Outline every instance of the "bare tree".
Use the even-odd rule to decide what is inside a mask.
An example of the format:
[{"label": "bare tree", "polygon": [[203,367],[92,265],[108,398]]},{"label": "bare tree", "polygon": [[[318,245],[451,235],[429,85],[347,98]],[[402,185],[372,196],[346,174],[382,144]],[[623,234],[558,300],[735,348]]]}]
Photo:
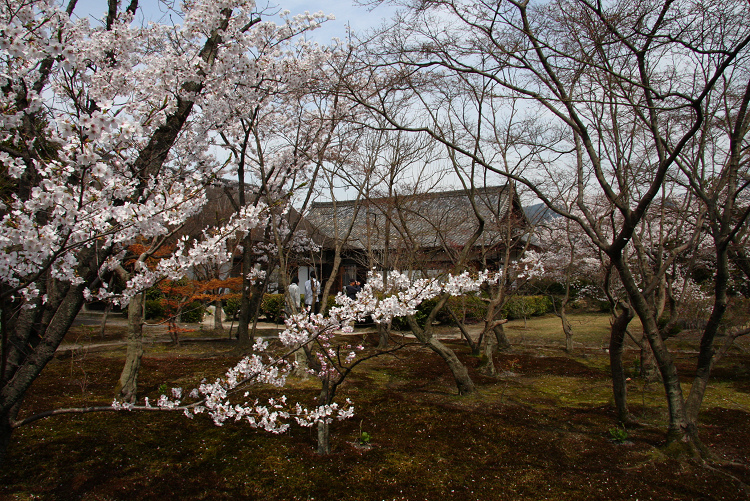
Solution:
[{"label": "bare tree", "polygon": [[[639,317],[661,373],[669,410],[668,443],[675,448],[701,455],[703,449],[697,436],[697,414],[713,360],[713,342],[726,305],[726,251],[746,223],[747,212],[733,208],[738,192],[745,188],[740,160],[747,129],[746,109],[748,26],[748,13],[742,2],[727,2],[708,10],[697,1],[667,1],[658,3],[618,2],[611,4],[581,0],[560,0],[537,6],[522,1],[466,3],[454,1],[422,1],[379,38],[382,50],[366,64],[378,71],[380,88],[351,86],[352,98],[391,119],[392,127],[425,132],[488,170],[526,185],[553,210],[577,223],[613,265],[628,296],[629,306]],[[697,377],[687,400],[683,396],[677,370],[659,326],[655,299],[668,267],[666,261],[642,284],[625,253],[669,177],[680,171],[707,207],[717,258],[714,309],[702,338]],[[427,78],[462,80],[467,74],[496,84],[496,92],[525,101],[530,117],[535,116],[560,131],[561,139],[536,157],[546,176],[557,176],[566,163],[575,179],[578,215],[554,206],[555,193],[550,193],[529,173],[520,174],[491,163],[464,137],[447,134],[439,121],[427,120],[419,126],[401,123],[380,106],[378,97],[391,92],[412,93],[412,104],[424,112],[436,102],[431,84],[422,85]],[[712,176],[701,170],[706,164],[681,159],[698,145],[698,134],[708,123],[713,102],[725,102],[723,115],[727,133],[723,159]],[[586,194],[598,193],[612,205],[609,232],[586,204]]]}]

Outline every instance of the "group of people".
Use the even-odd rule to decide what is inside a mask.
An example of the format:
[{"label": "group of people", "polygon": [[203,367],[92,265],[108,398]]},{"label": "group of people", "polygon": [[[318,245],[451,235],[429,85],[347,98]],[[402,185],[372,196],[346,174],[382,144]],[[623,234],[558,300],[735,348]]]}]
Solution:
[{"label": "group of people", "polygon": [[[317,313],[320,309],[320,287],[321,283],[317,280],[315,272],[312,271],[304,285],[304,295],[305,311],[312,313]],[[285,310],[288,316],[294,313],[292,306],[294,304],[294,310],[299,310],[301,301],[301,293],[299,285],[299,278],[293,277],[288,288],[288,300],[286,303]],[[362,290],[360,282],[353,278],[345,288],[345,292],[348,297],[352,299],[356,299],[356,294]]]}]

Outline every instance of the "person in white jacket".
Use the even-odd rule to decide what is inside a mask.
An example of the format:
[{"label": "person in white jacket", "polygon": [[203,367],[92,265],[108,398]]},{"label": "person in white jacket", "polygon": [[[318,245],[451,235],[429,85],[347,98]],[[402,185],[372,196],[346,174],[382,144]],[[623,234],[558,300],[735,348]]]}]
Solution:
[{"label": "person in white jacket", "polygon": [[298,287],[299,280],[297,277],[293,277],[288,288],[288,295],[287,300],[285,306],[285,311],[288,317],[295,314],[299,312],[300,308],[300,303],[301,295],[299,285]]},{"label": "person in white jacket", "polygon": [[311,313],[316,313],[319,309],[320,282],[316,279],[316,275],[314,271],[309,274],[309,278],[305,283],[305,300],[306,309]]}]

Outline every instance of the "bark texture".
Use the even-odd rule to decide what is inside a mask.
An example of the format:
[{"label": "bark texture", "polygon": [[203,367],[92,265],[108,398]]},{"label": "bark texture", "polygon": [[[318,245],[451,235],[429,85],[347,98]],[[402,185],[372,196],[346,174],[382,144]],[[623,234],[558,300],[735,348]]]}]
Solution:
[{"label": "bark texture", "polygon": [[492,377],[497,376],[497,370],[494,361],[494,356],[497,350],[498,342],[497,344],[497,339],[494,335],[484,336],[482,350],[482,361],[478,369],[480,373]]},{"label": "bark texture", "polygon": [[470,377],[466,366],[459,360],[454,351],[445,345],[433,336],[431,326],[437,311],[444,306],[447,301],[447,295],[440,300],[427,319],[424,328],[420,327],[413,315],[407,317],[407,320],[416,338],[423,343],[437,354],[445,361],[455,380],[459,395],[467,395],[473,393],[475,389],[473,382]]},{"label": "bark texture", "polygon": [[138,375],[141,364],[142,357],[144,353],[143,346],[144,303],[144,294],[137,294],[132,299],[128,306],[128,325],[126,359],[116,390],[116,398],[121,401],[131,403],[135,403],[137,399],[137,387]]},{"label": "bark texture", "polygon": [[470,377],[466,366],[459,360],[454,351],[446,346],[436,338],[430,337],[426,344],[445,361],[454,377],[457,387],[459,395],[467,395],[475,392],[475,387]]},{"label": "bark texture", "polygon": [[[316,451],[318,454],[325,455],[329,454],[331,450],[330,443],[330,423],[324,419],[317,423],[317,447]],[[327,377],[322,379],[322,388],[318,398],[318,406],[330,405],[333,399],[333,393],[330,387],[330,381]]]},{"label": "bark texture", "polygon": [[634,421],[628,409],[627,402],[627,395],[626,378],[623,365],[622,357],[627,326],[634,316],[632,309],[623,305],[621,313],[616,316],[613,321],[611,327],[609,349],[610,364],[612,377],[613,393],[618,421],[622,423],[629,423]]}]

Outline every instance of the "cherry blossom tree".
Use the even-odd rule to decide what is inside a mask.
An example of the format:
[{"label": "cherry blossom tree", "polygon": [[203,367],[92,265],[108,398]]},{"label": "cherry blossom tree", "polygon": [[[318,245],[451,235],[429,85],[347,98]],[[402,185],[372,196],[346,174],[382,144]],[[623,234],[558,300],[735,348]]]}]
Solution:
[{"label": "cherry blossom tree", "polygon": [[[271,66],[260,70],[237,62],[268,36],[285,37],[299,25],[312,27],[323,20],[322,16],[285,17],[280,24],[262,20],[252,1],[190,2],[174,14],[182,23],[138,26],[132,22],[139,3],[134,0],[123,11],[111,0],[105,21],[98,23],[72,17],[77,2],[72,1],[63,9],[53,0],[28,0],[0,5],[2,85],[0,157],[3,183],[0,280],[2,307],[2,359],[0,363],[0,458],[5,452],[24,393],[52,357],[87,296],[106,296],[102,277],[118,263],[125,248],[138,238],[153,239],[169,233],[204,204],[206,183],[222,175],[222,163],[211,155],[208,139],[214,126],[211,117],[220,116],[228,97],[236,91],[229,83],[243,79],[250,85],[270,72],[283,74],[287,69]],[[258,222],[263,209],[261,205],[242,209],[227,229],[192,245],[181,239],[172,258],[162,261],[157,271],[143,267],[130,280],[122,301],[126,302],[161,276],[173,276],[198,263],[228,257],[221,240],[230,232],[245,234]]]},{"label": "cherry blossom tree", "polygon": [[[253,50],[236,53],[228,63],[233,69],[221,84],[224,94],[224,104],[220,113],[209,117],[217,132],[213,142],[215,147],[228,153],[231,168],[238,180],[237,192],[229,196],[236,209],[263,204],[269,207],[270,215],[269,225],[246,238],[241,244],[243,276],[248,277],[254,267],[261,266],[268,278],[281,265],[282,286],[286,287],[287,249],[298,249],[310,242],[300,234],[301,220],[296,213],[303,211],[313,194],[320,169],[340,118],[340,111],[330,89],[335,85],[324,72],[328,63],[337,53],[337,47],[323,47],[304,39],[303,34],[326,20],[326,15],[289,17],[283,29],[267,29],[257,33]],[[247,281],[243,284],[238,325],[239,345],[248,349],[252,344],[254,329],[267,280]],[[255,75],[249,81],[247,71]],[[292,202],[300,202],[293,210]]]},{"label": "cherry blossom tree", "polygon": [[[330,424],[335,419],[345,419],[353,416],[354,408],[348,398],[343,405],[334,402],[337,388],[360,362],[396,350],[401,346],[363,356],[357,356],[364,347],[336,339],[340,333],[351,332],[354,321],[370,317],[376,322],[390,322],[394,316],[413,316],[421,302],[443,295],[453,296],[477,293],[485,283],[498,281],[500,274],[485,271],[472,276],[467,273],[455,276],[449,274],[441,280],[427,279],[410,280],[407,275],[392,271],[387,283],[381,273],[371,273],[363,290],[353,299],[341,294],[336,297],[338,305],[330,310],[328,317],[302,312],[287,319],[286,329],[278,336],[284,347],[280,352],[271,351],[267,342],[259,338],[253,348],[254,353],[244,357],[222,377],[211,382],[204,380],[189,393],[180,388],[173,388],[170,395],[164,394],[154,403],[145,398],[142,403],[126,402],[115,399],[111,406],[58,409],[40,413],[10,424],[16,428],[44,418],[63,414],[101,412],[183,412],[189,419],[205,413],[218,427],[231,419],[274,433],[282,433],[289,429],[291,420],[304,427],[318,426],[318,453],[330,453]],[[283,394],[262,403],[249,392],[253,384],[262,384],[283,387],[295,364],[287,361],[298,349],[305,349],[312,353],[314,362],[309,370],[321,380],[321,389],[316,408],[308,409],[298,403],[291,404]]]}]

